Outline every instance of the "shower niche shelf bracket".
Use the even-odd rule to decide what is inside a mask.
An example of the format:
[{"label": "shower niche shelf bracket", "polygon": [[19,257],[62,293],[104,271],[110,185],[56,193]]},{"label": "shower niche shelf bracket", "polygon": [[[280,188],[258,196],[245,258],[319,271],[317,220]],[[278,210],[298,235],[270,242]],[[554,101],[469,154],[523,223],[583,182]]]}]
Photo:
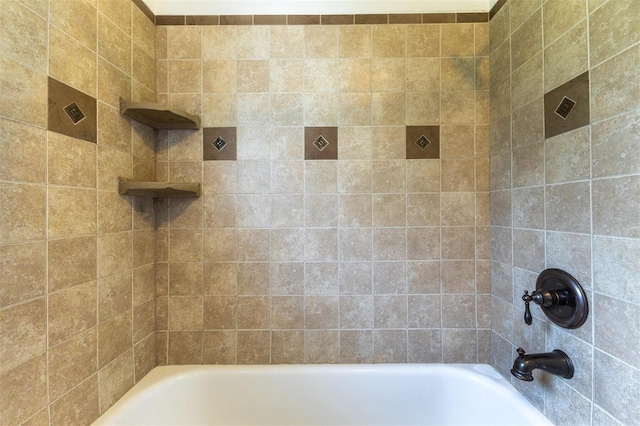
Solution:
[{"label": "shower niche shelf bracket", "polygon": [[199,116],[190,114],[180,109],[168,108],[160,104],[144,102],[131,102],[120,98],[120,114],[156,129],[173,130],[199,130],[201,122]]},{"label": "shower niche shelf bracket", "polygon": [[201,194],[202,190],[200,183],[182,183],[160,182],[144,182],[130,181],[121,177],[117,180],[119,181],[118,190],[120,195],[159,198],[199,198]]}]

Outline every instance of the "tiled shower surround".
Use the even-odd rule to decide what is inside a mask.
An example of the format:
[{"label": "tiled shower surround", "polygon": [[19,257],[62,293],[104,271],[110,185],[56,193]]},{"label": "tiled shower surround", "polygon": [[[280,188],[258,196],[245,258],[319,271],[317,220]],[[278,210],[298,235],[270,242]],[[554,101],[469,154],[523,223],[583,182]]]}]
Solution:
[{"label": "tiled shower surround", "polygon": [[[119,98],[153,102],[155,82],[154,24],[129,0],[87,2],[80,0],[0,1],[0,239],[0,425],[35,424],[89,424],[155,366],[154,271],[154,202],[117,195],[117,177],[121,176],[151,181],[155,175],[154,134],[147,127],[130,122],[119,115]],[[93,98],[97,113],[96,143],[48,131],[48,76]]]},{"label": "tiled shower surround", "polygon": [[[236,128],[237,161],[203,161],[203,131],[162,131],[158,137],[156,171],[158,180],[203,182],[204,194],[199,200],[172,199],[158,204],[156,314],[159,364],[195,364],[433,362],[489,362],[489,346],[488,49],[488,23],[370,25],[161,25],[156,27],[157,89],[159,101],[202,115],[203,128]],[[406,126],[440,126],[440,159],[407,159]],[[305,160],[304,127],[338,127],[337,160]]]},{"label": "tiled shower surround", "polygon": [[[636,295],[640,286],[640,67],[640,2],[636,0],[585,1],[581,0],[509,0],[489,23],[491,83],[490,167],[491,197],[491,363],[556,424],[636,424],[640,415],[640,373],[637,360],[640,353],[640,304]],[[527,327],[523,321],[524,305],[521,298],[525,290],[534,290],[537,275],[545,268],[562,268],[574,275],[586,289],[590,310],[587,324],[576,330],[566,330],[548,322],[538,306],[532,306],[533,324]],[[580,95],[584,102],[590,97],[590,125],[545,138],[543,95],[588,71],[590,86]],[[561,349],[574,360],[576,374],[571,380],[534,372],[535,382],[526,383],[510,377],[509,372],[519,346],[532,353]],[[558,105],[552,103],[550,117]]]},{"label": "tiled shower surround", "polygon": [[[518,345],[532,353],[562,348],[576,362],[576,376],[569,381],[538,373],[533,383],[511,382],[556,424],[633,424],[639,416],[640,384],[637,366],[640,309],[636,299],[640,271],[638,126],[640,122],[640,12],[637,0],[500,0],[488,25],[480,14],[239,17],[156,17],[156,25],[130,0],[2,0],[0,8],[0,411],[0,424],[88,425],[156,365],[190,363],[491,362],[506,378]],[[537,306],[531,328],[524,325],[521,296],[544,267],[560,267],[575,275],[587,290],[591,311],[587,324],[574,332],[549,325]],[[118,115],[119,99],[162,102],[201,115],[205,128],[235,129],[237,160],[203,161],[203,131],[154,131]],[[48,77],[96,99],[96,143],[48,131]],[[586,72],[590,82],[590,125],[544,140],[543,95]],[[117,176],[141,180],[199,181],[205,189],[201,199],[157,201],[117,195]],[[337,127],[337,160],[304,160],[304,128]],[[440,126],[438,159],[412,159],[404,137],[417,126]]]}]

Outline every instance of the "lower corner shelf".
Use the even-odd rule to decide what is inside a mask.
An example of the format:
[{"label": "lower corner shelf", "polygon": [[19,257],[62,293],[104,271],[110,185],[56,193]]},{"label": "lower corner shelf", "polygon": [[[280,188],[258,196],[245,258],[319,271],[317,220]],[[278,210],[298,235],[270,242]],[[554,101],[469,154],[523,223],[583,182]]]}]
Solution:
[{"label": "lower corner shelf", "polygon": [[149,197],[158,198],[162,197],[169,198],[196,198],[200,197],[202,191],[200,183],[182,183],[160,182],[143,182],[129,181],[120,177],[118,186],[119,194],[128,196]]}]

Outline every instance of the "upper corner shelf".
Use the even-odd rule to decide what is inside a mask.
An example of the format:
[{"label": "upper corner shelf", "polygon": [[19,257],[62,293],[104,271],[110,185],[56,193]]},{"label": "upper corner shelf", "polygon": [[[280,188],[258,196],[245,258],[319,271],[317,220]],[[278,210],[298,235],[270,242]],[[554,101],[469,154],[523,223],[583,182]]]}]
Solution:
[{"label": "upper corner shelf", "polygon": [[202,191],[202,187],[200,183],[179,183],[157,182],[137,182],[129,181],[119,177],[119,192],[121,195],[158,198],[159,197],[186,198],[196,198],[200,197]]},{"label": "upper corner shelf", "polygon": [[131,102],[120,99],[120,113],[125,116],[156,129],[181,130],[198,130],[200,127],[200,117],[178,109],[173,109],[167,108],[160,104],[144,102]]}]

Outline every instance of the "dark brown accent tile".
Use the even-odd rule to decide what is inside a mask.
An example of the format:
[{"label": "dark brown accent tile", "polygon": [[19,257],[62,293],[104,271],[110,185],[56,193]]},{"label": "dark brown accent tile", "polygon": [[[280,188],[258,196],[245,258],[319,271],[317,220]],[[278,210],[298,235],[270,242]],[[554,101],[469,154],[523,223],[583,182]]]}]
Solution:
[{"label": "dark brown accent tile", "polygon": [[570,131],[589,124],[590,111],[589,86],[589,73],[585,72],[579,76],[550,91],[544,95],[544,110],[545,132],[545,139]]},{"label": "dark brown accent tile", "polygon": [[[338,160],[338,131],[337,127],[305,127],[305,160]],[[322,137],[327,142],[317,141]],[[322,147],[322,143],[328,143],[326,146]],[[316,146],[320,144],[320,148]]]},{"label": "dark brown accent tile", "polygon": [[156,24],[157,26],[164,25],[185,25],[186,20],[186,16],[168,15],[159,15],[161,16],[156,16]]},{"label": "dark brown accent tile", "polygon": [[389,24],[417,24],[422,23],[422,14],[388,14],[388,20]]},{"label": "dark brown accent tile", "polygon": [[321,15],[321,25],[350,25],[354,24],[354,15]]},{"label": "dark brown accent tile", "polygon": [[[406,126],[406,159],[439,159],[439,148],[440,130],[439,126]],[[418,142],[424,140],[425,137],[429,144],[425,141],[426,146],[423,149]]]},{"label": "dark brown accent tile", "polygon": [[287,25],[320,25],[320,15],[287,15]]},{"label": "dark brown accent tile", "polygon": [[236,127],[217,127],[215,128],[204,128],[203,133],[203,161],[220,160],[237,160],[237,148]]},{"label": "dark brown accent tile", "polygon": [[434,23],[432,24],[439,23],[455,23],[456,18],[455,13],[431,13],[427,14],[422,14],[422,23]]},{"label": "dark brown accent tile", "polygon": [[155,16],[153,13],[142,0],[133,0],[134,6],[135,4],[152,23],[155,23]]},{"label": "dark brown accent tile", "polygon": [[220,25],[252,25],[253,21],[253,15],[220,15]]},{"label": "dark brown accent tile", "polygon": [[507,0],[498,0],[496,4],[493,6],[489,12],[489,20],[491,20],[505,4],[506,4]]},{"label": "dark brown accent tile", "polygon": [[48,79],[48,122],[47,129],[61,134],[95,143],[97,142],[97,104],[96,99],[69,86],[50,77]]},{"label": "dark brown accent tile", "polygon": [[387,14],[363,14],[359,15],[355,15],[355,24],[387,24],[389,19]]},{"label": "dark brown accent tile", "polygon": [[489,18],[488,13],[456,13],[456,23],[475,23],[488,22]]},{"label": "dark brown accent tile", "polygon": [[197,16],[186,16],[186,25],[219,25],[219,16],[215,15],[211,16],[201,16],[195,15]]},{"label": "dark brown accent tile", "polygon": [[254,25],[287,25],[287,15],[254,15]]}]

